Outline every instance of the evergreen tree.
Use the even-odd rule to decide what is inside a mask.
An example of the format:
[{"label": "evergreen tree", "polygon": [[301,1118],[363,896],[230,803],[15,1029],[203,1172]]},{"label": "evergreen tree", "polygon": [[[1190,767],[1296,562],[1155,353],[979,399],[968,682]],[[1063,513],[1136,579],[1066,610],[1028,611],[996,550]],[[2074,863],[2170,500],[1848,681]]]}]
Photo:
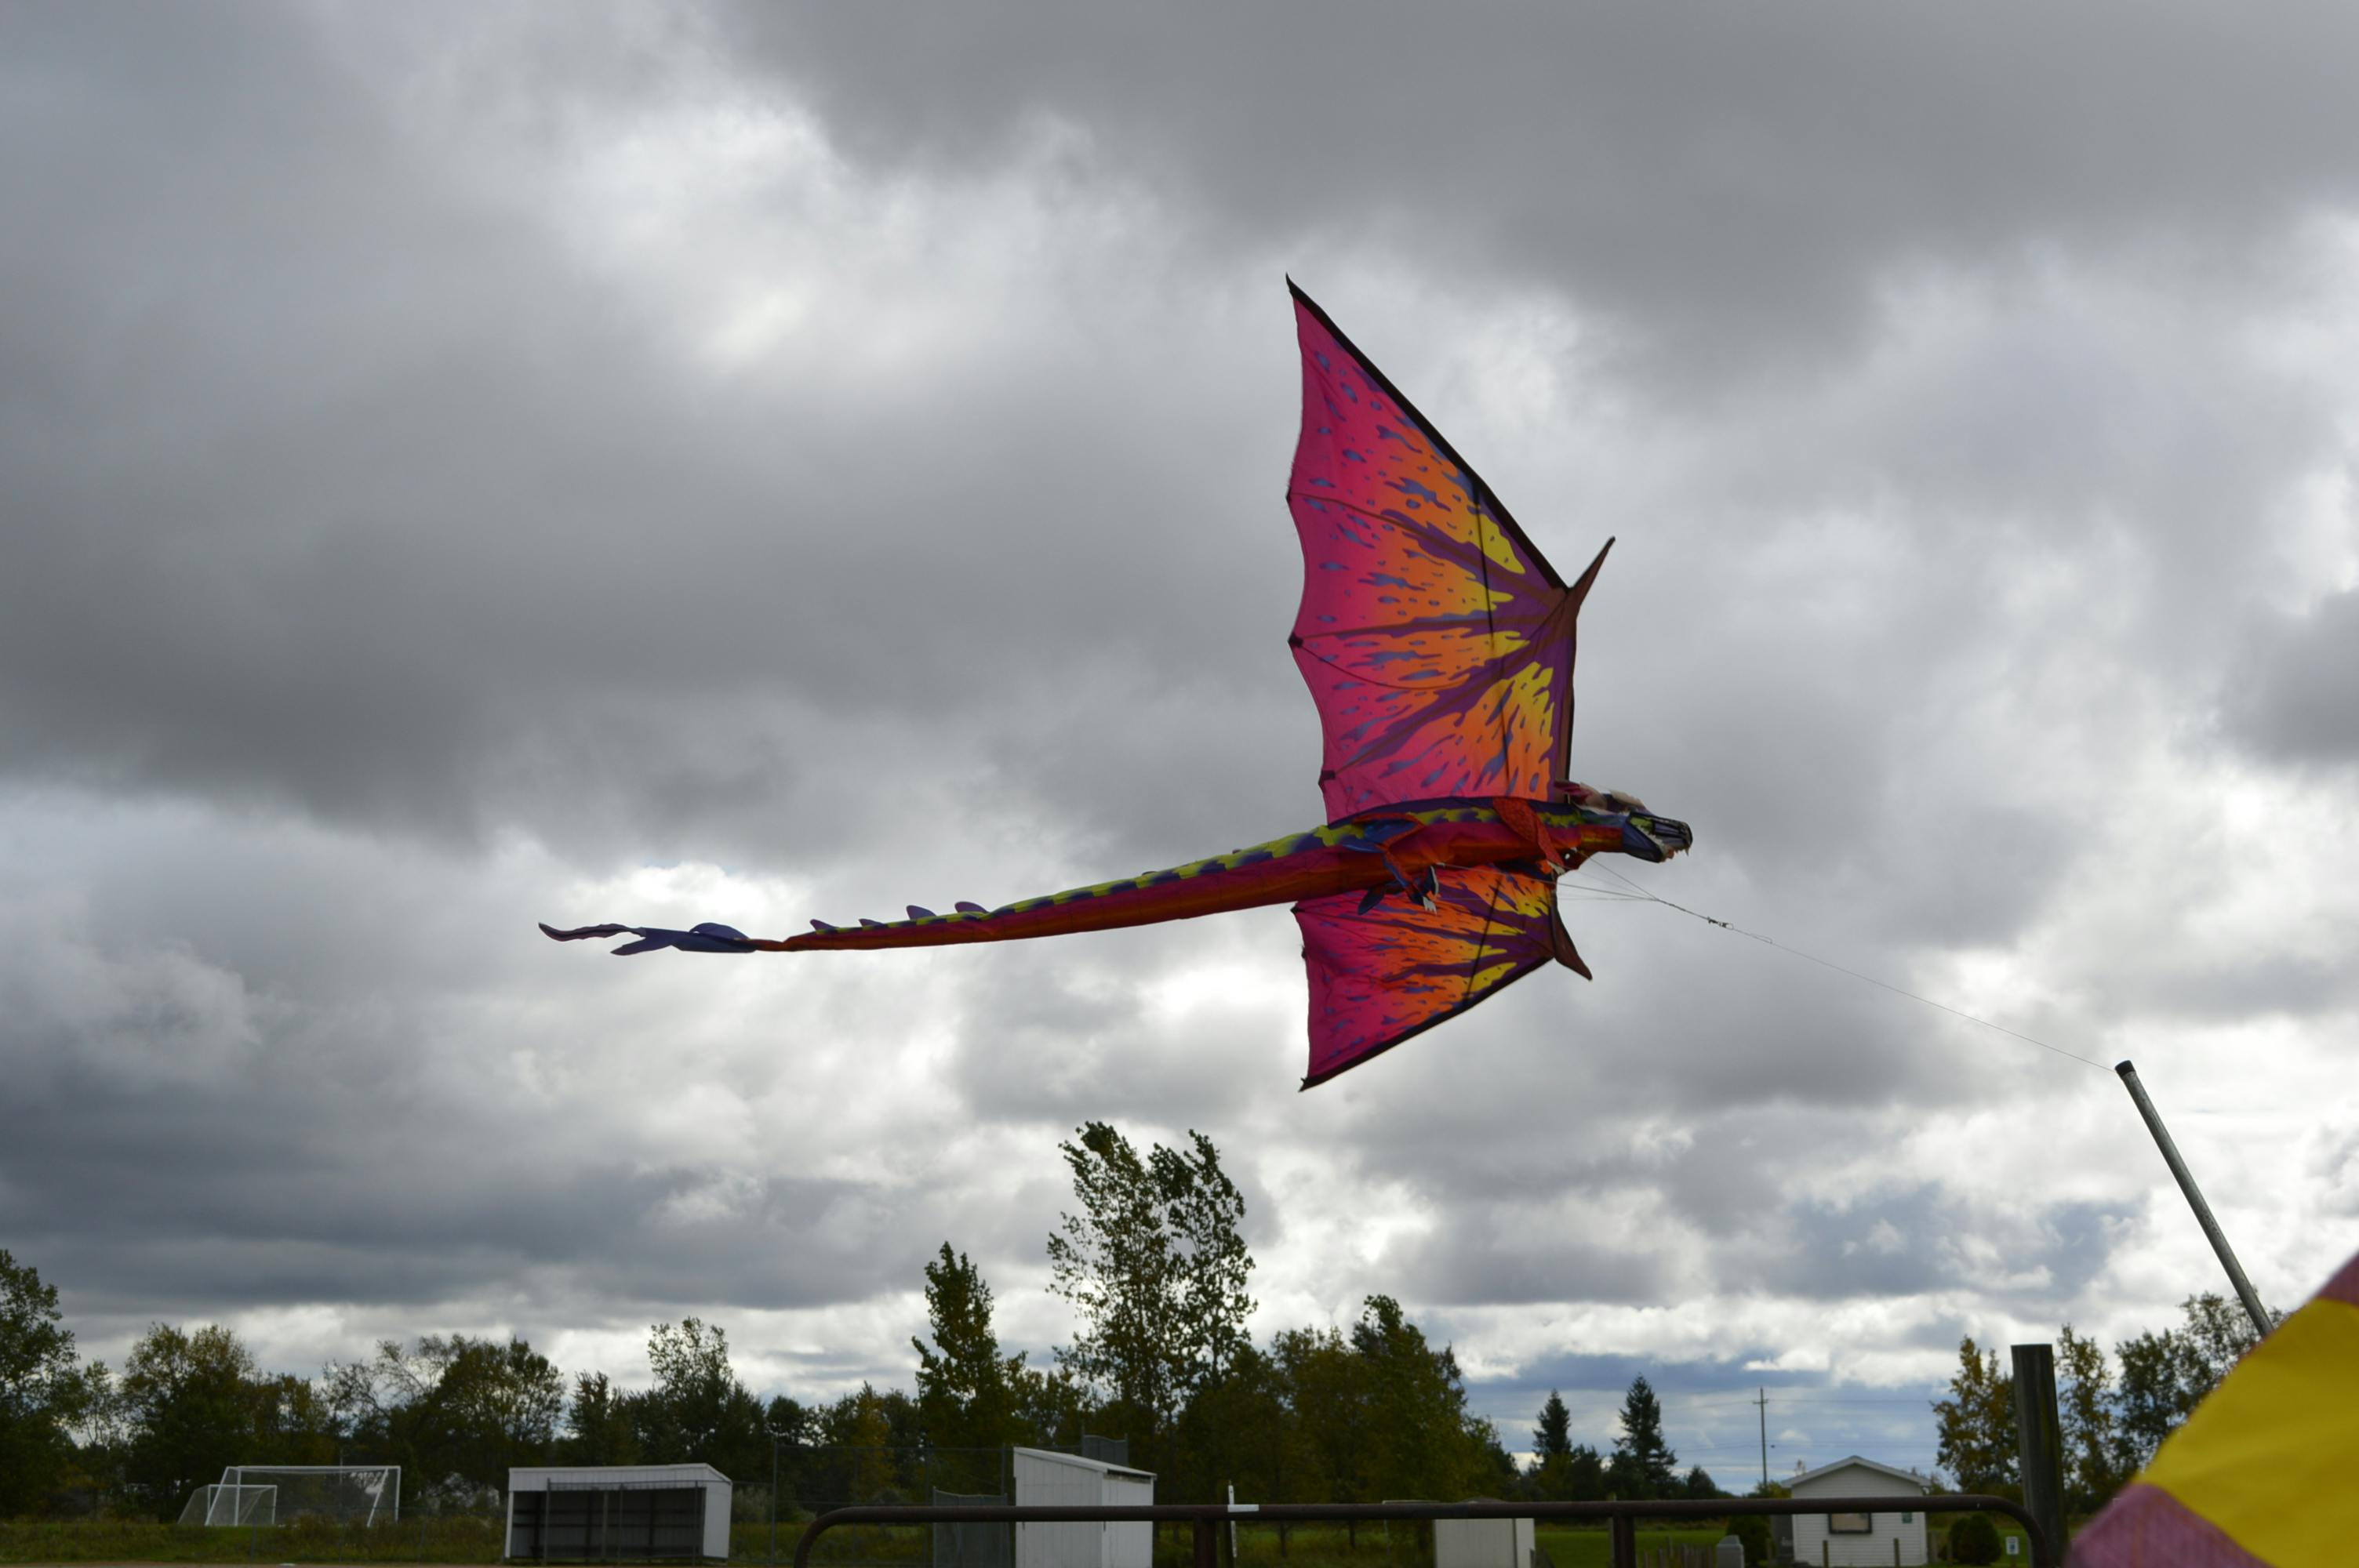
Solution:
[{"label": "evergreen tree", "polygon": [[1533,1456],[1527,1478],[1528,1488],[1533,1496],[1548,1501],[1567,1498],[1568,1467],[1573,1448],[1570,1437],[1570,1413],[1558,1390],[1552,1390],[1538,1412],[1532,1434]]},{"label": "evergreen tree", "polygon": [[[1677,1487],[1676,1455],[1663,1437],[1660,1404],[1645,1377],[1636,1377],[1627,1392],[1620,1419],[1620,1433],[1614,1443],[1617,1495],[1626,1498],[1659,1498],[1672,1495]],[[1619,1490],[1620,1486],[1629,1486],[1638,1489]]]},{"label": "evergreen tree", "polygon": [[1543,1462],[1554,1458],[1568,1458],[1572,1451],[1570,1434],[1570,1413],[1558,1390],[1552,1389],[1538,1415],[1538,1424],[1532,1433],[1535,1459]]},{"label": "evergreen tree", "polygon": [[1690,1499],[1707,1500],[1718,1498],[1722,1495],[1718,1487],[1707,1471],[1700,1465],[1690,1468],[1680,1494]]}]

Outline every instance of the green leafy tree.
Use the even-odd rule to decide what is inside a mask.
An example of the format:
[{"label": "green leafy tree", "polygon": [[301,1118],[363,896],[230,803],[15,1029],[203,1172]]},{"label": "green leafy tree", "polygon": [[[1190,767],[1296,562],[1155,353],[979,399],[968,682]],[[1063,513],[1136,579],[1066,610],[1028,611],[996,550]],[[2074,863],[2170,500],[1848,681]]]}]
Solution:
[{"label": "green leafy tree", "polygon": [[[1366,1419],[1366,1392],[1360,1362],[1339,1332],[1332,1328],[1284,1330],[1272,1339],[1271,1353],[1286,1391],[1295,1439],[1297,1496],[1303,1500],[1362,1501],[1369,1499],[1371,1432]],[[1356,1542],[1356,1523],[1347,1525],[1347,1538]]]},{"label": "green leafy tree", "polygon": [[70,1430],[90,1414],[103,1384],[103,1373],[79,1367],[73,1333],[63,1326],[55,1286],[44,1284],[31,1264],[18,1264],[5,1249],[0,1249],[0,1517],[32,1512],[64,1476],[75,1454]]},{"label": "green leafy tree", "polygon": [[1279,1363],[1247,1344],[1218,1375],[1199,1387],[1180,1414],[1177,1446],[1180,1462],[1176,1496],[1220,1498],[1224,1487],[1234,1485],[1244,1500],[1274,1500],[1291,1497],[1301,1458]]},{"label": "green leafy tree", "polygon": [[1567,1500],[1602,1500],[1607,1496],[1608,1488],[1605,1460],[1595,1448],[1586,1444],[1574,1444],[1567,1457],[1563,1498]]},{"label": "green leafy tree", "polygon": [[1742,1545],[1745,1568],[1763,1568],[1770,1563],[1774,1548],[1773,1530],[1767,1519],[1758,1515],[1739,1515],[1729,1518],[1726,1527],[1728,1533],[1736,1537]]},{"label": "green leafy tree", "polygon": [[254,1452],[259,1399],[255,1359],[228,1327],[208,1325],[190,1331],[155,1323],[134,1345],[125,1360],[120,1395],[126,1483],[158,1518],[174,1518],[197,1486],[216,1480],[224,1467],[262,1458]]},{"label": "green leafy tree", "polygon": [[547,1462],[556,1449],[558,1425],[566,1407],[561,1372],[518,1336],[501,1340],[456,1334],[424,1336],[413,1342],[380,1340],[375,1356],[365,1361],[331,1365],[327,1400],[345,1422],[355,1446],[404,1466],[406,1500],[447,1504],[474,1503],[503,1490],[511,1466]]},{"label": "green leafy tree", "polygon": [[635,1464],[639,1458],[636,1415],[632,1406],[636,1396],[616,1388],[603,1371],[577,1374],[566,1412],[567,1435],[561,1445],[567,1463],[581,1465],[620,1465]]},{"label": "green leafy tree", "polygon": [[2118,1380],[2114,1472],[2125,1479],[2150,1459],[2155,1450],[2258,1340],[2248,1319],[2218,1294],[2207,1292],[2184,1299],[2180,1325],[2134,1336],[2117,1346]]},{"label": "green leafy tree", "polygon": [[2103,1348],[2094,1340],[2078,1336],[2068,1323],[2060,1329],[2056,1347],[2061,1437],[2066,1452],[2068,1511],[2086,1515],[2103,1507],[2127,1478],[2117,1467],[2121,1444],[2111,1368]]},{"label": "green leafy tree", "polygon": [[1072,1344],[1057,1350],[1059,1364],[1102,1395],[1105,1407],[1130,1428],[1136,1450],[1162,1454],[1180,1407],[1201,1386],[1215,1378],[1246,1343],[1244,1324],[1254,1304],[1245,1288],[1252,1265],[1240,1232],[1245,1204],[1209,1139],[1191,1130],[1184,1151],[1154,1146],[1146,1157],[1108,1123],[1090,1122],[1060,1147],[1067,1162],[1081,1212],[1065,1214],[1049,1243],[1053,1291],[1073,1304],[1081,1322]]},{"label": "green leafy tree", "polygon": [[1608,1479],[1619,1497],[1638,1498],[1666,1498],[1677,1494],[1679,1483],[1675,1454],[1664,1438],[1660,1404],[1647,1379],[1642,1376],[1635,1378],[1625,1396],[1614,1444],[1614,1465]]},{"label": "green leafy tree", "polygon": [[639,1444],[648,1463],[703,1462],[736,1479],[767,1478],[771,1445],[762,1404],[734,1374],[724,1329],[689,1316],[679,1323],[652,1325],[647,1348],[655,1385],[633,1404]]},{"label": "green leafy tree", "polygon": [[1434,1348],[1392,1297],[1369,1296],[1349,1338],[1364,1390],[1362,1408],[1369,1433],[1361,1500],[1375,1501],[1389,1498],[1463,1498],[1496,1483],[1495,1434],[1489,1423],[1469,1411],[1462,1377],[1451,1346]]},{"label": "green leafy tree", "polygon": [[1680,1495],[1690,1499],[1706,1500],[1716,1498],[1723,1495],[1708,1472],[1701,1465],[1691,1468],[1682,1485]]},{"label": "green leafy tree", "polygon": [[997,1489],[999,1447],[1026,1438],[1017,1410],[1017,1392],[1025,1369],[1023,1355],[1003,1356],[993,1326],[993,1292],[968,1259],[943,1243],[938,1260],[925,1266],[929,1328],[933,1343],[912,1339],[919,1358],[917,1403],[929,1444],[937,1449],[975,1451],[958,1456],[969,1462],[937,1478],[939,1484],[968,1493]]},{"label": "green leafy tree", "polygon": [[2002,1541],[1997,1528],[1985,1514],[1968,1514],[1959,1519],[1951,1526],[1948,1535],[1948,1550],[1951,1560],[1962,1564],[1990,1565],[2000,1562]]},{"label": "green leafy tree", "polygon": [[1938,1434],[1938,1462],[1965,1491],[1989,1491],[2016,1485],[2017,1468],[2012,1378],[2000,1370],[1996,1350],[1983,1351],[1970,1336],[1961,1341],[1959,1368],[1951,1380],[1949,1398],[1933,1401]]},{"label": "green leafy tree", "polygon": [[1011,1390],[1016,1422],[1026,1442],[1036,1445],[1070,1447],[1077,1444],[1085,1426],[1100,1407],[1093,1391],[1067,1367],[1042,1368],[1025,1366],[1015,1376]]},{"label": "green leafy tree", "polygon": [[827,1469],[818,1490],[805,1493],[807,1500],[896,1503],[925,1500],[923,1465],[924,1439],[916,1401],[899,1390],[878,1390],[867,1383],[817,1411],[813,1423],[822,1444],[845,1451]]}]

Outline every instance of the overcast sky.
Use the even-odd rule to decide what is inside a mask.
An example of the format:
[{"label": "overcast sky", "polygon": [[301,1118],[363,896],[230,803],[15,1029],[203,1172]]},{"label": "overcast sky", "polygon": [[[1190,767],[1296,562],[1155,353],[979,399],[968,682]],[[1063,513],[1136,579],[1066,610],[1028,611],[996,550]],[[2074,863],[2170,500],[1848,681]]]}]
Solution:
[{"label": "overcast sky", "polygon": [[1694,824],[1694,857],[1629,874],[1661,895],[2105,1063],[2135,1056],[2265,1296],[2291,1306],[2359,1244],[2359,12],[2173,5],[1456,6],[107,5],[0,8],[0,1242],[58,1284],[85,1350],[114,1359],[148,1321],[233,1323],[271,1368],[307,1372],[389,1334],[519,1331],[564,1366],[643,1380],[646,1325],[691,1312],[724,1325],[749,1383],[810,1399],[910,1379],[925,1258],[946,1238],[983,1266],[1007,1339],[1044,1357],[1071,1323],[1046,1286],[1044,1241],[1069,1200],[1055,1144],[1087,1118],[1151,1141],[1209,1133],[1247,1189],[1261,1335],[1395,1294],[1459,1356],[1513,1448],[1552,1385],[1596,1444],[1634,1372],[1665,1389],[1673,1447],[1735,1483],[1757,1465],[1754,1389],[1768,1386],[1775,1470],[1851,1454],[1930,1467],[1926,1398],[1967,1333],[1989,1344],[2153,1328],[2222,1279],[2114,1076],[1653,905],[1568,902],[1594,984],[1558,970],[1308,1095],[1299,937],[1285,910],[979,951],[614,960],[533,925],[721,920],[765,935],[967,897],[990,903],[1253,843],[1318,819],[1316,716],[1285,651],[1300,563],[1281,499],[1298,416],[1289,273],[1421,404],[1561,567],[1621,540],[1585,611],[1573,772]]}]

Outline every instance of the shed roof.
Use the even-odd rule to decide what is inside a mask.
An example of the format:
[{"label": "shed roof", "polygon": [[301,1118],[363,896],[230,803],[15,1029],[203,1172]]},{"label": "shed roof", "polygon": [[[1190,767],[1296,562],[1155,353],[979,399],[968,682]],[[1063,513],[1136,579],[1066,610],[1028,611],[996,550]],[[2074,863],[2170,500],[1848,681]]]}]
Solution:
[{"label": "shed roof", "polygon": [[1018,1446],[1012,1451],[1017,1454],[1087,1469],[1098,1473],[1151,1480],[1156,1478],[1153,1473],[1060,1451]]},{"label": "shed roof", "polygon": [[545,1489],[550,1481],[577,1482],[603,1479],[620,1482],[658,1483],[669,1480],[731,1484],[730,1476],[703,1462],[661,1465],[562,1466],[513,1466],[509,1472],[511,1488]]},{"label": "shed roof", "polygon": [[1786,1483],[1789,1491],[1847,1468],[1863,1468],[1910,1485],[1921,1492],[1930,1492],[1930,1485],[1927,1478],[1908,1471],[1869,1460],[1854,1454],[1823,1466],[1789,1477]]}]

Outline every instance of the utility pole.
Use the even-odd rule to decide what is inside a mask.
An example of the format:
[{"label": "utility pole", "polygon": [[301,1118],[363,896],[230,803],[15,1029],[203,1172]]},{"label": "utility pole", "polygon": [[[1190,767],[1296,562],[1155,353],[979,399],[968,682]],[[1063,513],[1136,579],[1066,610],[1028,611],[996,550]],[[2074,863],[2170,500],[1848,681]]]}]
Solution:
[{"label": "utility pole", "polygon": [[1769,1479],[1767,1460],[1766,1411],[1766,1387],[1759,1387],[1756,1391],[1760,1422],[1761,1470],[1762,1486],[1766,1496]]},{"label": "utility pole", "polygon": [[2132,1063],[2125,1058],[2115,1067],[2222,1265],[2255,1327],[2257,1337],[2266,1337],[2274,1326],[2262,1302],[2250,1282],[2143,1086]]}]

